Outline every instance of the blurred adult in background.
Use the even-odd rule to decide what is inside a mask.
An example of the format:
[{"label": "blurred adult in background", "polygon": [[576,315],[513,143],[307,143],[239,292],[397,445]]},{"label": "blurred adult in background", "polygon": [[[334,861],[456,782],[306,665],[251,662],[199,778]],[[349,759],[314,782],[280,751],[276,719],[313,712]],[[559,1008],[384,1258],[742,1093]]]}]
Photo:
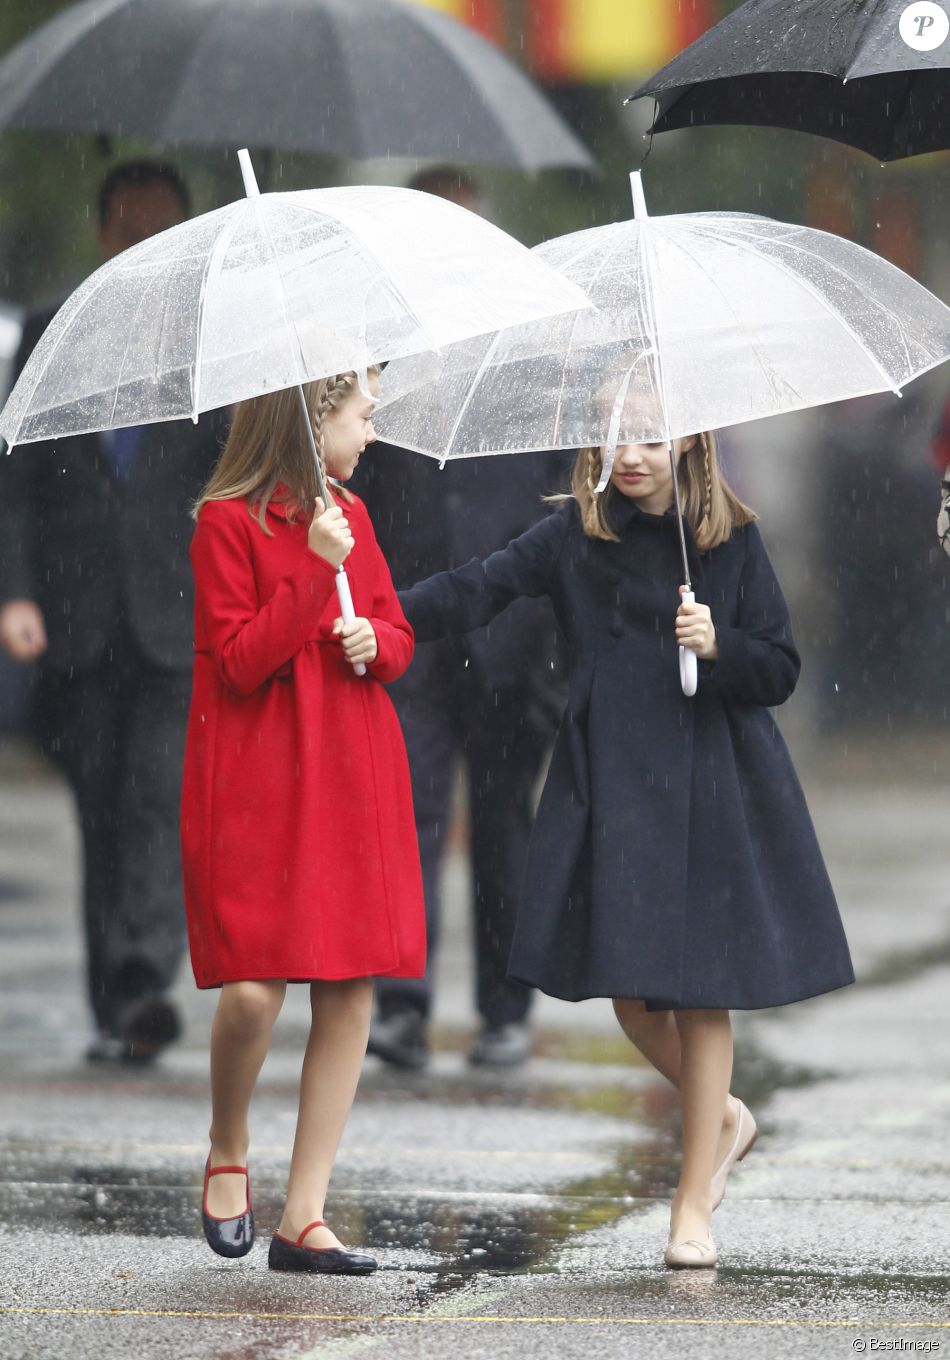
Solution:
[{"label": "blurred adult in background", "polygon": [[[0,647],[0,736],[16,733],[22,728],[29,681],[29,670],[15,662]],[[22,335],[22,310],[12,304],[0,301],[0,406],[6,399],[13,381],[13,367],[19,348]]]},{"label": "blurred adult in background", "polygon": [[[191,530],[189,511],[218,455],[215,425],[184,421],[78,436],[18,447],[0,464],[1,646],[20,663],[37,662],[28,720],[36,741],[67,778],[75,794],[84,854],[83,902],[89,995],[97,1033],[86,1055],[92,1061],[148,1061],[180,1034],[180,1018],[168,995],[185,943],[178,830],[180,779],[192,664],[192,586],[188,555]],[[172,166],[143,160],[113,167],[100,187],[97,238],[104,260],[187,218],[190,208],[188,189]],[[15,366],[19,374],[56,308],[28,317]]]},{"label": "blurred adult in background", "polygon": [[950,397],[941,412],[932,446],[932,457],[942,480],[937,524],[938,540],[944,552],[950,557]]},{"label": "blurred adult in background", "polygon": [[941,412],[932,446],[932,455],[934,464],[942,476],[950,467],[950,396],[947,401]]},{"label": "blurred adult in background", "polygon": [[[390,689],[407,741],[426,900],[429,962],[425,980],[384,980],[377,983],[377,1013],[370,1032],[369,1052],[399,1067],[422,1067],[430,1056],[428,1032],[440,922],[440,881],[459,762],[464,762],[469,817],[476,972],[476,1006],[482,1025],[468,1056],[474,1064],[515,1065],[530,1056],[529,989],[507,979],[507,965],[533,812],[534,788],[560,716],[556,623],[547,601],[520,601],[489,627],[465,638],[418,646],[410,671]],[[397,589],[502,547],[546,513],[541,496],[567,483],[570,454],[453,460],[441,472],[435,460],[378,442],[353,479],[352,488],[366,501]],[[408,187],[439,195],[475,212],[480,207],[476,183],[454,168],[436,168],[418,174]]]},{"label": "blurred adult in background", "polygon": [[879,726],[896,718],[928,720],[944,711],[948,642],[945,620],[950,572],[933,538],[934,486],[927,455],[932,418],[925,390],[914,384],[899,401],[889,394],[861,398],[829,408],[822,460],[825,552],[833,617],[823,717],[827,720]]}]

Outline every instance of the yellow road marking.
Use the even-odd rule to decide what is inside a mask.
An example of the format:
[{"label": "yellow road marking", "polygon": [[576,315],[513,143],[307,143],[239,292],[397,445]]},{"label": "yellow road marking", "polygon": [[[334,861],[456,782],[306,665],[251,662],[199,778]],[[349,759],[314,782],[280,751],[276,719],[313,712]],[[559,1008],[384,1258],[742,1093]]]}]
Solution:
[{"label": "yellow road marking", "polygon": [[0,1306],[0,1315],[99,1317],[130,1317],[209,1320],[321,1321],[326,1322],[371,1323],[451,1324],[466,1323],[501,1324],[687,1326],[818,1328],[845,1328],[869,1332],[879,1328],[949,1329],[950,1321],[913,1321],[789,1319],[711,1318],[542,1316],[530,1317],[467,1314],[452,1316],[381,1314],[336,1314],[305,1312],[209,1311],[7,1306]]}]

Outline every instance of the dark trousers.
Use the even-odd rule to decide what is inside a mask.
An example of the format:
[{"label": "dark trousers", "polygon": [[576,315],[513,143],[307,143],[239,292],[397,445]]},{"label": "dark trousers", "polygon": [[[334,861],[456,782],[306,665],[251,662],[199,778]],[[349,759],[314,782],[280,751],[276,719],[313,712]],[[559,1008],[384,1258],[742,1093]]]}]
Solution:
[{"label": "dark trousers", "polygon": [[526,1019],[532,995],[531,990],[507,978],[507,968],[534,809],[533,792],[550,739],[530,716],[530,703],[519,687],[491,691],[470,670],[460,666],[423,688],[412,674],[391,688],[407,745],[425,894],[429,962],[425,979],[381,979],[377,984],[377,999],[382,1017],[411,1006],[428,1016],[431,1006],[431,975],[438,943],[441,906],[440,882],[445,843],[451,817],[455,774],[460,756],[465,762],[468,786],[473,881],[477,1011],[489,1027]]},{"label": "dark trousers", "polygon": [[149,665],[124,631],[101,663],[93,670],[68,675],[43,667],[38,677],[32,724],[40,746],[64,774],[75,794],[84,854],[83,908],[90,1004],[99,1030],[116,1033],[123,1008],[144,994],[170,987],[184,951],[185,929],[179,842],[180,784],[191,684],[190,672],[162,670]]}]

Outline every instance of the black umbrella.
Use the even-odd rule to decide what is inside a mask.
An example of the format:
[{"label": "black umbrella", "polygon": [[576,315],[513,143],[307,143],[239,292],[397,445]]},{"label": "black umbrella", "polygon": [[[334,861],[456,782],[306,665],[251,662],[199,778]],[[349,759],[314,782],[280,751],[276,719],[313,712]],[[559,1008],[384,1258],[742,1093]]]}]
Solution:
[{"label": "black umbrella", "polygon": [[641,85],[630,98],[652,95],[658,104],[653,133],[707,124],[757,124],[813,133],[853,145],[885,161],[950,147],[950,4],[925,0],[748,0]]},{"label": "black umbrella", "polygon": [[553,165],[593,168],[588,151],[521,70],[487,41],[449,16],[404,0],[80,0],[37,29],[0,61],[0,126],[138,136],[162,144],[261,146],[362,158],[384,156],[445,159],[534,170]]}]

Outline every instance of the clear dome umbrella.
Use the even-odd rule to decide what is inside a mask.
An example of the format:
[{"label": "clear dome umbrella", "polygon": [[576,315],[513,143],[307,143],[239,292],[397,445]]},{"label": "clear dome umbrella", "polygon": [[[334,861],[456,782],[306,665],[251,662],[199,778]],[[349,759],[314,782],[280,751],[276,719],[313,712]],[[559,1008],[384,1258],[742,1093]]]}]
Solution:
[{"label": "clear dome umbrella", "polygon": [[[246,198],[160,233],[105,263],[68,298],[46,329],[0,413],[0,437],[7,445],[181,418],[344,371],[364,372],[372,364],[445,346],[468,336],[590,305],[580,288],[498,228],[455,204],[426,193],[386,187],[354,187],[259,195],[247,151],[242,152]],[[307,416],[322,498],[330,503]],[[337,579],[345,612],[349,608],[343,573]]]},{"label": "clear dome umbrella", "polygon": [[[632,175],[635,219],[564,236],[537,247],[533,253],[585,289],[596,308],[464,341],[444,351],[435,377],[411,358],[390,365],[383,377],[377,429],[387,441],[442,459],[480,455],[599,446],[606,450],[600,490],[606,486],[617,445],[663,441],[671,450],[677,437],[871,393],[894,390],[950,357],[950,308],[899,269],[857,245],[829,234],[752,215],[712,213],[647,217],[639,174]],[[696,658],[680,652],[684,692],[696,692]],[[685,587],[691,590],[678,486],[674,475]]]}]

